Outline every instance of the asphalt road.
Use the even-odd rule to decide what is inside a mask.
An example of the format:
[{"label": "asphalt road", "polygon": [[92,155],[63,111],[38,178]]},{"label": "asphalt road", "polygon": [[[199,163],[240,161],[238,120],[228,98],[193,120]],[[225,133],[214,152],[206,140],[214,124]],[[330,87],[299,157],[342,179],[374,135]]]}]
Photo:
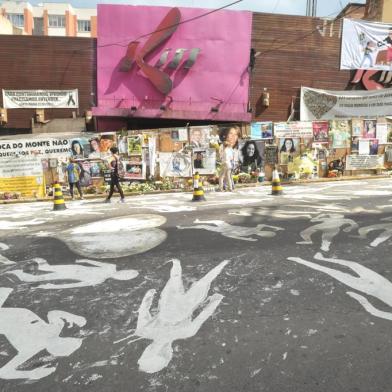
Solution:
[{"label": "asphalt road", "polygon": [[388,391],[392,382],[390,367],[392,352],[392,268],[390,251],[392,240],[392,180],[378,180],[341,182],[285,187],[283,196],[271,196],[269,187],[252,188],[231,193],[207,193],[205,202],[192,203],[190,194],[168,194],[128,198],[125,204],[90,201],[68,202],[66,211],[53,212],[51,203],[0,205],[0,392],[30,391],[161,392],[171,391],[198,392],[277,392]]}]

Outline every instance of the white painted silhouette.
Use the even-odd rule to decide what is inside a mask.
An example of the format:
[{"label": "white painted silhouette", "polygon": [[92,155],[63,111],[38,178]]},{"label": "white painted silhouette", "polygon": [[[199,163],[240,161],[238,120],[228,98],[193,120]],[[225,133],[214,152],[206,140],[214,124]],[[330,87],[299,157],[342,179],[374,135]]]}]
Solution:
[{"label": "white painted silhouette", "polygon": [[38,380],[51,374],[56,370],[55,366],[51,367],[43,365],[30,370],[18,370],[18,367],[43,350],[47,350],[52,355],[56,357],[68,356],[81,347],[82,342],[82,338],[59,337],[66,323],[68,327],[75,325],[82,327],[86,324],[86,319],[64,311],[53,310],[47,313],[48,323],[29,310],[24,308],[6,308],[2,307],[7,298],[13,290],[10,288],[0,288],[0,334],[4,335],[17,352],[13,359],[0,368],[0,379],[19,379]]},{"label": "white painted silhouette", "polygon": [[[62,289],[75,288],[98,285],[104,283],[107,279],[126,280],[134,279],[138,276],[138,272],[134,270],[123,270],[117,271],[117,266],[114,264],[104,263],[96,261],[83,259],[74,261],[77,264],[63,265],[49,265],[46,260],[39,258],[31,259],[38,264],[38,270],[47,273],[43,274],[36,274],[26,273],[22,270],[12,270],[5,273],[14,275],[24,282],[66,281],[69,280],[73,283],[64,283],[60,284],[54,283],[49,283],[40,285],[36,288],[43,289]],[[89,264],[87,266],[80,264]]]},{"label": "white painted silhouette", "polygon": [[240,209],[235,209],[229,210],[229,215],[246,216],[252,216],[256,215],[263,216],[280,220],[293,219],[298,219],[302,218],[307,219],[313,218],[311,214],[315,214],[318,212],[306,211],[308,212],[300,211],[295,211],[281,210],[283,209],[277,210],[257,208],[242,208]]},{"label": "white painted silhouette", "polygon": [[386,223],[380,223],[360,228],[358,231],[360,238],[366,238],[369,233],[373,231],[382,231],[370,244],[370,246],[375,247],[392,237],[392,217],[386,217],[386,218],[379,219]]},{"label": "white painted silhouette", "polygon": [[[4,256],[0,254],[0,264],[7,265],[12,265],[16,264],[15,262],[10,260]],[[9,246],[4,243],[0,243],[0,250],[8,250],[9,248]]]},{"label": "white painted silhouette", "polygon": [[44,223],[47,221],[44,219],[37,218],[26,221],[0,221],[0,230],[7,230],[24,229],[32,225],[39,225]]},{"label": "white painted silhouette", "polygon": [[346,225],[350,225],[342,230],[345,232],[349,232],[354,229],[359,228],[356,222],[350,219],[346,218],[341,214],[321,214],[309,220],[312,222],[321,222],[302,231],[300,235],[304,241],[298,242],[296,244],[311,244],[313,243],[311,238],[315,233],[320,232],[322,233],[322,243],[320,249],[324,251],[329,251],[331,243],[334,237],[339,233],[341,228]]},{"label": "white painted silhouette", "polygon": [[[208,297],[208,293],[212,282],[221,272],[229,261],[225,260],[192,285],[189,290],[185,291],[182,278],[182,270],[180,261],[175,259],[170,273],[170,278],[161,293],[156,313],[152,315],[150,310],[156,290],[152,289],[146,293],[138,310],[139,314],[135,333],[129,337],[137,336],[141,338],[152,340],[152,342],[144,351],[138,362],[140,370],[149,373],[155,373],[166,367],[172,358],[173,352],[172,344],[176,340],[189,338],[195,335],[207,319],[210,318],[224,297],[219,294],[214,294]],[[196,317],[192,319],[194,312],[201,307],[201,311]]]},{"label": "white painted silhouette", "polygon": [[[297,257],[290,257],[287,259],[296,262],[327,274],[353,289],[376,298],[392,308],[392,283],[381,275],[356,262],[332,258],[326,258],[319,252],[313,257],[317,260],[337,264],[351,269],[356,275],[326,267]],[[368,312],[374,316],[389,320],[392,320],[392,312],[388,312],[382,311],[376,308],[363,296],[354,292],[348,291],[347,294],[359,302]]]},{"label": "white painted silhouette", "polygon": [[276,233],[272,231],[264,231],[261,229],[268,228],[277,231],[285,229],[279,227],[261,224],[259,224],[255,227],[247,227],[232,225],[221,220],[212,220],[204,221],[197,219],[193,222],[199,225],[192,226],[177,226],[178,229],[204,229],[210,231],[217,232],[221,234],[226,237],[240,240],[249,241],[258,241],[250,236],[268,237],[267,238],[275,237]]}]

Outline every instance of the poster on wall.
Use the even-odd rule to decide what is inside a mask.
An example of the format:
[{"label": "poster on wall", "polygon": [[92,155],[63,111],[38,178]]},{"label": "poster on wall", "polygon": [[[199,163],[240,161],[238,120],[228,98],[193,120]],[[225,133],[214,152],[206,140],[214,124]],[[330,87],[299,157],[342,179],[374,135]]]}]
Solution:
[{"label": "poster on wall", "polygon": [[110,148],[116,146],[116,133],[112,132],[109,132],[105,133],[101,133],[99,138],[100,144],[100,153],[101,157],[106,157],[110,155]]},{"label": "poster on wall", "polygon": [[265,164],[269,165],[273,165],[277,163],[278,161],[278,149],[276,145],[265,145]]},{"label": "poster on wall", "polygon": [[312,123],[313,129],[313,138],[315,142],[324,143],[328,143],[329,139],[328,133],[329,129],[329,122],[327,121],[315,121]]},{"label": "poster on wall", "polygon": [[359,170],[380,169],[384,169],[384,155],[347,155],[346,158],[346,170]]},{"label": "poster on wall", "polygon": [[252,122],[251,125],[251,139],[272,139],[273,137],[273,123],[271,122]]},{"label": "poster on wall", "polygon": [[190,142],[191,146],[195,148],[202,147],[206,148],[209,147],[209,141],[211,132],[211,128],[209,127],[191,127],[190,130]]},{"label": "poster on wall", "polygon": [[78,93],[78,89],[70,90],[6,90],[2,89],[3,101],[3,107],[7,109],[34,108],[32,109],[60,108],[79,108]]},{"label": "poster on wall", "polygon": [[193,171],[203,175],[208,174],[214,174],[216,169],[216,150],[207,148],[208,149],[198,148],[193,149],[192,157]]},{"label": "poster on wall", "polygon": [[299,153],[299,147],[300,139],[298,138],[281,138],[279,141],[279,145],[280,163],[283,164],[287,164],[294,161],[293,160],[294,156],[298,155]]},{"label": "poster on wall", "polygon": [[386,144],[388,141],[388,124],[386,123],[377,123],[376,126],[376,137],[378,140],[379,144]]},{"label": "poster on wall", "polygon": [[118,135],[117,138],[117,143],[118,153],[122,155],[127,155],[128,153],[128,135]]},{"label": "poster on wall", "polygon": [[77,159],[84,159],[89,157],[91,152],[89,139],[84,137],[79,137],[75,139],[71,139],[71,154],[72,158]]},{"label": "poster on wall", "polygon": [[392,24],[344,18],[341,51],[341,56],[340,69],[350,69],[385,70],[390,71],[392,63],[392,49],[391,45],[392,39]]},{"label": "poster on wall", "polygon": [[377,120],[375,119],[365,119],[364,122],[362,137],[364,139],[372,139],[376,137],[376,128]]},{"label": "poster on wall", "polygon": [[348,120],[335,120],[330,122],[330,130],[329,134],[331,141],[332,148],[345,148],[349,147],[350,137],[351,139],[351,134]]},{"label": "poster on wall", "polygon": [[277,138],[313,138],[313,127],[311,121],[298,121],[296,122],[279,122],[274,124],[274,136]]},{"label": "poster on wall", "polygon": [[265,151],[265,142],[261,140],[245,140],[247,141],[242,140],[239,146],[239,153],[240,151],[239,160],[241,165],[241,169],[246,172],[260,168],[264,166],[264,159],[263,159]]},{"label": "poster on wall", "polygon": [[140,136],[129,136],[127,139],[128,151],[128,155],[141,155],[142,153],[142,140]]},{"label": "poster on wall", "polygon": [[354,136],[352,139],[351,144],[351,151],[354,152],[359,152],[359,140],[360,140],[358,136]]},{"label": "poster on wall", "polygon": [[370,143],[368,139],[360,139],[358,143],[358,151],[359,155],[369,155],[370,147]]},{"label": "poster on wall", "polygon": [[173,153],[165,152],[159,152],[159,159],[160,177],[191,177],[192,167],[191,156],[192,155],[178,152],[171,152]]},{"label": "poster on wall", "polygon": [[359,118],[353,118],[352,121],[352,134],[353,138],[354,136],[361,137],[363,133],[363,119]]},{"label": "poster on wall", "polygon": [[142,180],[146,178],[146,175],[145,166],[142,160],[138,161],[134,161],[132,157],[132,161],[122,161],[123,166],[124,170],[123,178],[126,179]]},{"label": "poster on wall", "polygon": [[305,87],[301,87],[301,94],[300,117],[302,121],[323,120],[332,120],[342,118],[348,118],[364,116],[365,117],[375,117],[388,116],[392,111],[392,93],[392,89],[374,90],[360,90],[340,91],[324,90]]}]

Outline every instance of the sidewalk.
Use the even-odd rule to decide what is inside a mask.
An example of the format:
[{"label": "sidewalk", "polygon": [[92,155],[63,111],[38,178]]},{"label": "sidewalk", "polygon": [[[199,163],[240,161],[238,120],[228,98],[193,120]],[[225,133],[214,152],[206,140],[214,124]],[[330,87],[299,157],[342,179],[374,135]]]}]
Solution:
[{"label": "sidewalk", "polygon": [[[363,180],[373,180],[387,178],[392,178],[390,175],[365,175],[361,176],[349,176],[330,178],[302,179],[304,180],[286,181],[282,180],[281,184],[285,186],[308,185],[316,183]],[[172,190],[160,190],[145,192],[125,192],[125,196],[128,197],[146,195],[172,193],[192,193],[192,190],[186,190],[174,189]],[[27,198],[4,200],[0,200],[0,205],[7,204],[29,203],[34,202],[45,202],[52,201],[54,197],[47,197],[45,198]],[[252,183],[236,184],[236,189],[257,187],[260,186],[271,186],[271,181],[266,181],[262,183]],[[102,199],[106,198],[106,194],[83,194],[84,199],[92,200],[97,199]],[[216,190],[218,186],[212,185],[204,189],[205,193],[208,193]],[[64,196],[64,200],[70,200],[70,196]],[[78,200],[77,196],[75,200]]]}]

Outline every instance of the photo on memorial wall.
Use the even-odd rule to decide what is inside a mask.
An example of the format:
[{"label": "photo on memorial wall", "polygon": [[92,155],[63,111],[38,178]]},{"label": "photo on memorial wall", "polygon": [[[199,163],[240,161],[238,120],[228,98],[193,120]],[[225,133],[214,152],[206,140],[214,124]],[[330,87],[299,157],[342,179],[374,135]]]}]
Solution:
[{"label": "photo on memorial wall", "polygon": [[336,149],[337,148],[346,148],[350,146],[351,136],[351,131],[349,125],[349,121],[345,120],[334,120],[330,122],[330,128],[329,135],[332,148]]},{"label": "photo on memorial wall", "polygon": [[190,130],[190,142],[191,146],[196,148],[201,147],[207,148],[209,145],[209,141],[211,129],[210,127],[191,127]]},{"label": "photo on memorial wall", "polygon": [[135,155],[142,154],[142,141],[140,136],[129,136],[127,139],[128,151],[128,155]]},{"label": "photo on memorial wall", "polygon": [[88,158],[91,159],[99,159],[101,156],[100,144],[100,140],[99,137],[93,137],[89,139],[89,145],[90,151],[88,155]]},{"label": "photo on memorial wall", "polygon": [[159,159],[160,177],[191,177],[192,167],[191,154],[187,154],[178,152],[159,152]]},{"label": "photo on memorial wall", "polygon": [[79,138],[71,140],[71,154],[72,158],[77,159],[81,159],[88,158],[88,157],[90,153],[90,144],[88,139],[86,138]]},{"label": "photo on memorial wall", "polygon": [[90,161],[90,174],[92,178],[96,178],[103,177],[103,170],[105,169],[104,165],[102,161]]},{"label": "photo on memorial wall", "polygon": [[79,177],[80,184],[82,187],[86,187],[92,185],[91,166],[91,161],[85,161],[87,160],[78,162],[79,166],[81,170]]},{"label": "photo on memorial wall", "polygon": [[324,143],[328,143],[329,139],[328,130],[329,132],[329,122],[327,121],[313,121],[312,125],[313,131],[313,138],[315,142]]},{"label": "photo on memorial wall", "polygon": [[126,135],[119,135],[117,138],[117,143],[118,153],[123,155],[127,155],[128,153],[128,136]]},{"label": "photo on memorial wall", "polygon": [[354,136],[352,139],[351,144],[351,152],[358,152],[359,148],[359,138],[358,136]]},{"label": "photo on memorial wall", "polygon": [[365,119],[364,122],[362,138],[367,139],[371,139],[376,138],[376,128],[377,120],[375,119]]},{"label": "photo on memorial wall", "polygon": [[265,142],[261,140],[241,140],[239,144],[239,159],[242,171],[247,172],[262,168],[264,165],[264,158]]},{"label": "photo on memorial wall", "polygon": [[143,163],[135,163],[132,161],[123,161],[124,172],[123,177],[125,179],[136,179],[138,180],[145,179],[145,175]]},{"label": "photo on memorial wall", "polygon": [[364,122],[363,124],[363,119],[359,118],[353,118],[352,121],[352,135],[353,137],[357,136],[358,137],[362,137],[363,133],[363,128]]},{"label": "photo on memorial wall", "polygon": [[388,139],[388,123],[377,123],[376,126],[376,139],[378,139],[378,143],[381,144],[386,144]]},{"label": "photo on memorial wall", "polygon": [[370,153],[370,140],[368,139],[360,139],[359,142],[358,147],[358,151],[359,155],[369,155]]},{"label": "photo on memorial wall", "polygon": [[109,133],[102,133],[100,136],[100,149],[101,155],[109,155],[110,153],[110,148],[114,146],[116,146],[116,135],[113,131]]},{"label": "photo on memorial wall", "polygon": [[379,143],[378,139],[369,139],[369,154],[372,155],[378,155],[378,149]]},{"label": "photo on memorial wall", "polygon": [[273,137],[273,123],[271,122],[252,122],[250,128],[251,126],[251,139],[257,140],[258,139],[272,139]]},{"label": "photo on memorial wall", "polygon": [[174,141],[179,141],[179,131],[176,129],[172,130],[171,131],[171,139]]},{"label": "photo on memorial wall", "polygon": [[282,138],[280,139],[279,140],[279,152],[282,153],[286,153],[290,154],[295,155],[299,154],[299,149],[300,139],[298,138]]},{"label": "photo on memorial wall", "polygon": [[238,125],[234,124],[230,125],[220,126],[218,130],[219,139],[221,143],[225,143],[225,142],[230,146],[235,149],[238,149],[238,143],[241,136],[241,129]]},{"label": "photo on memorial wall", "polygon": [[197,172],[204,175],[209,174],[214,174],[216,167],[216,150],[207,148],[207,149],[198,148],[194,148],[192,155],[193,173]]}]

